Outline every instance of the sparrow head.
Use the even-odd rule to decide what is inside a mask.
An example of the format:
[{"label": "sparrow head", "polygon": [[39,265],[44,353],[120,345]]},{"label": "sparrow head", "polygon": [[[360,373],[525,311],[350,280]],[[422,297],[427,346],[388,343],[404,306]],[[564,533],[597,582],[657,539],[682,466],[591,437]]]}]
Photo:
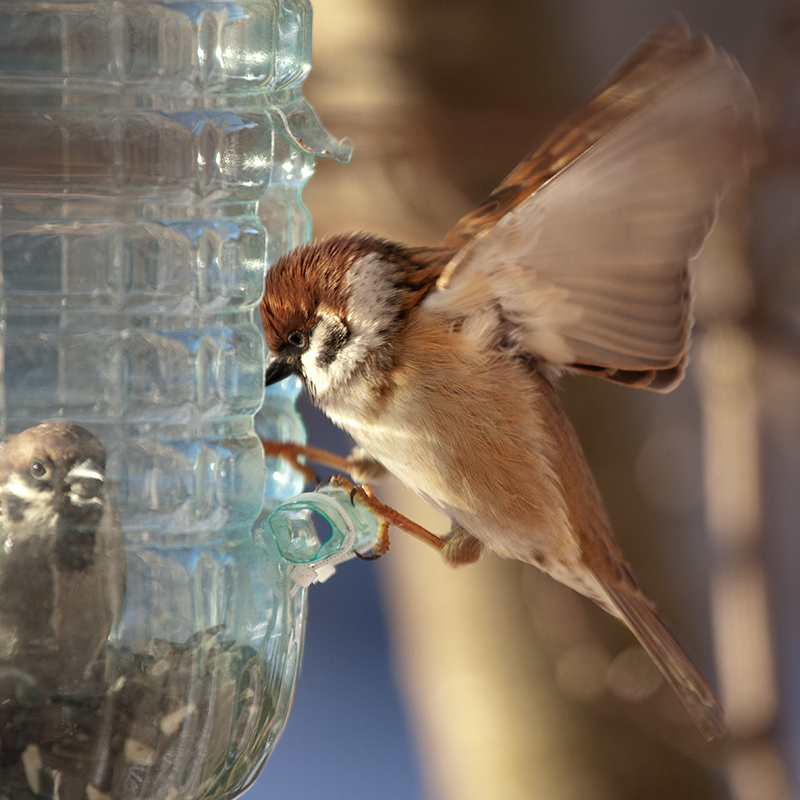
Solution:
[{"label": "sparrow head", "polygon": [[51,420],[9,437],[0,452],[0,663],[14,670],[6,676],[43,689],[48,695],[72,693],[90,673],[86,672],[104,648],[114,621],[119,621],[124,600],[127,569],[121,527],[107,498],[106,449],[91,432],[67,420]]},{"label": "sparrow head", "polygon": [[94,544],[94,534],[104,513],[106,451],[98,439],[85,429],[66,420],[52,420],[26,430],[9,438],[2,450],[0,461],[0,490],[2,521],[6,536],[32,538],[52,533],[55,537],[55,548],[61,560],[77,559],[82,563],[91,557]]},{"label": "sparrow head", "polygon": [[333,237],[303,246],[278,260],[267,273],[261,311],[266,340],[273,357],[267,369],[265,379],[267,386],[294,374],[299,376],[314,400],[320,402],[344,388],[349,382],[366,371],[390,369],[397,337],[408,315],[433,286],[451,252],[439,249],[409,248],[363,234]]}]

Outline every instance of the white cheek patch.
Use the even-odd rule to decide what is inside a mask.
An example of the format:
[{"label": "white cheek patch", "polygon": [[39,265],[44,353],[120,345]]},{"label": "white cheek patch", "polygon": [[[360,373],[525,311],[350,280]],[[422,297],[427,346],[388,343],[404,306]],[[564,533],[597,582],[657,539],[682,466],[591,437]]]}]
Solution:
[{"label": "white cheek patch", "polygon": [[[363,257],[354,262],[348,273],[347,329],[340,319],[324,313],[320,314],[307,350],[301,357],[303,374],[318,396],[343,387],[370,354],[384,345],[396,322],[400,290],[394,285],[395,267],[375,253]],[[332,341],[338,341],[338,347],[331,348]]]},{"label": "white cheek patch", "polygon": [[301,357],[303,375],[318,393],[322,393],[337,385],[348,377],[355,365],[345,352],[348,348],[346,343],[334,353],[330,353],[331,341],[335,340],[343,325],[339,320],[327,314],[320,314],[317,324],[312,333],[308,347]]},{"label": "white cheek patch", "polygon": [[75,465],[70,469],[65,478],[67,482],[77,479],[88,479],[97,480],[101,482],[105,481],[105,476],[100,470],[96,462],[91,459],[87,459],[83,462]]},{"label": "white cheek patch", "polygon": [[30,503],[41,500],[42,496],[42,492],[24,482],[19,475],[11,474],[4,483],[4,489],[18,498]]},{"label": "white cheek patch", "polygon": [[[18,475],[11,474],[3,483],[2,490],[4,494],[14,496],[25,505],[20,510],[23,515],[22,524],[14,523],[14,538],[23,539],[31,538],[41,535],[41,531],[54,529],[56,522],[56,517],[51,503],[52,499],[49,492],[43,492],[29,485]],[[10,524],[4,518],[3,524]]]},{"label": "white cheek patch", "polygon": [[87,496],[81,493],[74,485],[75,481],[88,480],[99,481],[102,486],[105,480],[105,476],[100,470],[96,462],[91,459],[87,459],[79,464],[75,464],[69,471],[65,477],[65,483],[69,486],[70,490],[68,494],[70,501],[75,506],[82,507],[94,504],[99,505],[103,505],[103,498],[97,495]]}]

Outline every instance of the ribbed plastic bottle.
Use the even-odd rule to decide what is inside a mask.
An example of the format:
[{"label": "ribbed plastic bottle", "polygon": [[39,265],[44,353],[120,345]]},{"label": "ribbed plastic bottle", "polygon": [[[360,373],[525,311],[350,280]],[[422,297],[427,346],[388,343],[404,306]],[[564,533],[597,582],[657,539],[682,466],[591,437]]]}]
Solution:
[{"label": "ribbed plastic bottle", "polygon": [[[265,536],[252,536],[258,519],[301,487],[287,467],[265,460],[252,423],[263,393],[264,345],[252,314],[262,292],[265,264],[308,236],[308,221],[298,193],[312,172],[315,150],[346,160],[349,147],[329,139],[299,92],[309,69],[311,11],[306,0],[222,2],[70,1],[55,3],[9,0],[0,5],[0,218],[2,241],[0,422],[4,445],[0,468],[0,796],[82,799],[229,798],[253,780],[285,721],[301,649],[304,593],[293,591],[289,566]],[[298,428],[291,389],[271,393],[262,413],[267,436]]]}]

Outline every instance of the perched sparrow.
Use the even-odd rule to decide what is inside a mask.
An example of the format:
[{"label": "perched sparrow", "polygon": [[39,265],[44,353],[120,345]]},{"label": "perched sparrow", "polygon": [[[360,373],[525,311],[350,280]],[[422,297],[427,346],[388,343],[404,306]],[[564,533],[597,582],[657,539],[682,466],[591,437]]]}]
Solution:
[{"label": "perched sparrow", "polygon": [[106,451],[98,439],[85,429],[65,420],[51,420],[9,438],[0,455],[0,672],[0,677],[15,678],[25,673],[50,694],[66,692],[85,672],[104,646],[113,623],[119,618],[125,587],[126,569],[120,529],[108,501],[105,473]]},{"label": "perched sparrow", "polygon": [[377,462],[450,518],[453,526],[441,552],[452,565],[475,561],[485,549],[535,565],[594,601],[627,624],[666,677],[707,739],[724,734],[720,704],[644,593],[613,538],[606,511],[553,383],[564,369],[589,373],[620,383],[667,392],[682,379],[691,327],[689,263],[711,228],[724,187],[745,169],[749,147],[758,140],[757,110],[750,84],[734,62],[675,17],[650,37],[597,95],[520,164],[480,208],[460,221],[438,248],[413,248],[361,234],[339,236],[299,248],[277,262],[268,272],[261,310],[266,339],[273,356],[266,373],[267,384],[298,374],[312,400]]}]

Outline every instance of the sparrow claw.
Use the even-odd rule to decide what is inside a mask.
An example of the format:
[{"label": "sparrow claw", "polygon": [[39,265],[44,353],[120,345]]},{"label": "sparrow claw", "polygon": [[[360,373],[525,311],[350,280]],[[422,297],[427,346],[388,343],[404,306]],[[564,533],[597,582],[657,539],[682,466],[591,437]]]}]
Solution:
[{"label": "sparrow claw", "polygon": [[374,552],[366,554],[357,551],[353,551],[355,556],[361,560],[370,562],[378,560],[384,553],[376,553]]},{"label": "sparrow claw", "polygon": [[387,553],[390,549],[389,528],[389,521],[383,517],[379,517],[379,526],[377,536],[378,540],[375,545],[369,553],[361,553],[354,551],[356,556],[361,559],[367,561],[375,561]]},{"label": "sparrow claw", "polygon": [[[389,549],[390,544],[388,532],[390,524],[426,542],[439,551],[442,547],[442,539],[406,517],[395,509],[383,503],[375,496],[374,492],[369,484],[356,485],[340,474],[332,477],[329,483],[332,487],[342,488],[349,491],[350,499],[353,504],[357,501],[379,520],[378,542],[373,550],[376,558],[386,553]],[[366,560],[374,560],[371,556]],[[357,554],[361,558],[364,554]]]}]

